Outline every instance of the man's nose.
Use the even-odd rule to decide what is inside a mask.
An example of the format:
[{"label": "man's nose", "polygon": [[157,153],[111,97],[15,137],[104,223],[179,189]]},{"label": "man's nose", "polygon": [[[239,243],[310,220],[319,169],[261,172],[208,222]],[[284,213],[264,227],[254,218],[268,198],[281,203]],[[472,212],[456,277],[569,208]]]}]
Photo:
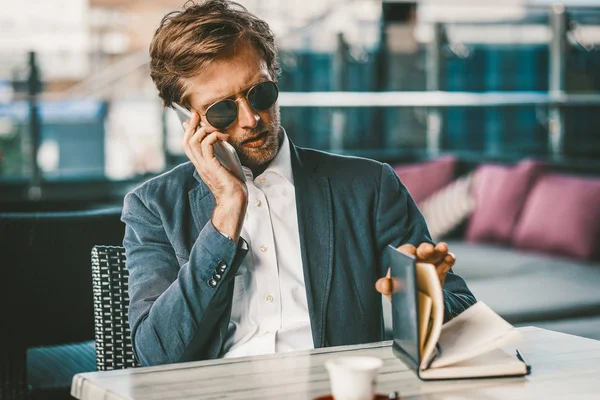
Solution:
[{"label": "man's nose", "polygon": [[258,114],[250,105],[245,97],[243,97],[237,100],[238,106],[238,123],[241,128],[255,128],[260,118]]}]

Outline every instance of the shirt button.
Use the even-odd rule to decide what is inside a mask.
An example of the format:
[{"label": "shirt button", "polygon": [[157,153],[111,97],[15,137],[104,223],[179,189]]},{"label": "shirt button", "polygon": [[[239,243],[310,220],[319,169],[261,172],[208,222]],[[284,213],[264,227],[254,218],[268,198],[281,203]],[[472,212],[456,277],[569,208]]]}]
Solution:
[{"label": "shirt button", "polygon": [[208,282],[209,286],[214,287],[212,288],[216,287],[217,283],[218,282],[214,279],[210,279]]},{"label": "shirt button", "polygon": [[272,303],[274,301],[274,297],[270,294],[269,293],[266,297],[266,301],[269,303]]},{"label": "shirt button", "polygon": [[261,202],[260,200],[256,200],[255,203],[256,206],[259,207],[261,206]]},{"label": "shirt button", "polygon": [[265,182],[265,178],[263,177],[261,177],[258,179],[259,183],[264,183]]},{"label": "shirt button", "polygon": [[264,245],[260,247],[260,251],[263,252],[263,253],[267,251],[267,246],[264,246]]}]

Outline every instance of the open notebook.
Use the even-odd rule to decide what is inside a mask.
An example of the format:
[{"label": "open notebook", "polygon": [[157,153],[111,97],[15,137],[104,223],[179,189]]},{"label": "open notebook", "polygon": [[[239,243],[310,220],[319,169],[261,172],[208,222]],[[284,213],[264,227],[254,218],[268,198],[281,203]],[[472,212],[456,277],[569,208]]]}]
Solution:
[{"label": "open notebook", "polygon": [[520,376],[527,375],[531,368],[514,354],[508,354],[499,347],[518,336],[518,331],[482,302],[478,302],[447,323],[443,324],[444,309],[443,292],[434,266],[430,264],[416,263],[415,259],[398,251],[393,246],[388,246],[387,255],[395,290],[392,297],[393,332],[394,340],[393,346],[395,354],[410,367],[424,380]]}]

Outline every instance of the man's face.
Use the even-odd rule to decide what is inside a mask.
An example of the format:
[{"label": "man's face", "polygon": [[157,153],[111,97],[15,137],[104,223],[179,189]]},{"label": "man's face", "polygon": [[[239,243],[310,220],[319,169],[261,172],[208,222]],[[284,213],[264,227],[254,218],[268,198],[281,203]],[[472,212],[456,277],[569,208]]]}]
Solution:
[{"label": "man's face", "polygon": [[279,136],[280,128],[280,117],[279,106],[277,102],[266,111],[258,111],[252,108],[245,97],[248,89],[258,83],[274,79],[270,76],[266,63],[255,48],[249,43],[241,42],[236,45],[236,50],[232,55],[214,60],[195,77],[187,81],[190,102],[192,109],[197,111],[206,125],[209,133],[215,130],[207,121],[204,115],[208,107],[215,102],[227,98],[235,100],[238,107],[238,119],[222,132],[229,135],[229,142],[236,150],[242,164],[252,169],[268,164],[276,155],[280,146]]}]

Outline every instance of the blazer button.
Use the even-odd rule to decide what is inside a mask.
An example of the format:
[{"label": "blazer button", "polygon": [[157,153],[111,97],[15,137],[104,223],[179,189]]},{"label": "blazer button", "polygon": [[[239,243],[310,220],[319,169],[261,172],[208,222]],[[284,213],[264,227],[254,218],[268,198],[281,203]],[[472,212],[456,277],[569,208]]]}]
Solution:
[{"label": "blazer button", "polygon": [[216,287],[217,283],[218,282],[214,279],[210,279],[208,282],[209,286],[214,287],[212,288]]},{"label": "blazer button", "polygon": [[219,261],[217,265],[216,271],[220,274],[223,274],[225,271],[227,267],[227,266],[224,261]]},{"label": "blazer button", "polygon": [[213,279],[218,282],[222,277],[223,276],[217,273],[216,273],[214,274],[213,275]]}]

